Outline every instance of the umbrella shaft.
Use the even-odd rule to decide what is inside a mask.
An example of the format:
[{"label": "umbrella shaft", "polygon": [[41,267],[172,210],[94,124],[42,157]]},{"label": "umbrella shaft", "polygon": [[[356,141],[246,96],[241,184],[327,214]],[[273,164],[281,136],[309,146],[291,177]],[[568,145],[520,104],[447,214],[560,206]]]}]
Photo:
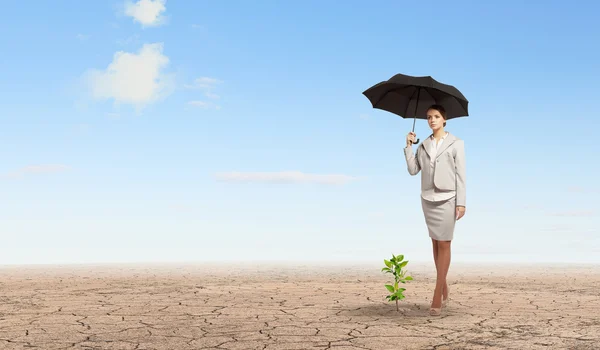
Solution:
[{"label": "umbrella shaft", "polygon": [[420,92],[421,88],[419,87],[417,90],[417,97],[415,107],[414,117],[413,126],[412,132],[414,132],[415,125],[416,121],[416,119],[418,108],[419,100],[420,96]]}]

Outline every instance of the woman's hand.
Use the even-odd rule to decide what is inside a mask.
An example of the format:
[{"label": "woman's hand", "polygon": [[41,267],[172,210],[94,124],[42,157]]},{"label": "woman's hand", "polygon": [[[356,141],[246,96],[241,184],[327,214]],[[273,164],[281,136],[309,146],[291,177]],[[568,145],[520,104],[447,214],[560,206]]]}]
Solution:
[{"label": "woman's hand", "polygon": [[413,132],[409,132],[406,138],[406,145],[407,147],[411,145],[415,142],[416,136],[417,135]]},{"label": "woman's hand", "polygon": [[456,220],[460,220],[465,214],[466,208],[463,206],[457,206],[456,209]]}]

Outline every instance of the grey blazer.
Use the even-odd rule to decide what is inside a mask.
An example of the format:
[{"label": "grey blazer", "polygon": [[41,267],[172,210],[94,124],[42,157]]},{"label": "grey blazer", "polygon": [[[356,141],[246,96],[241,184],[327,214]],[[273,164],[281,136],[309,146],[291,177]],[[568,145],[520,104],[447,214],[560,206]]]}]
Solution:
[{"label": "grey blazer", "polygon": [[437,153],[435,163],[433,170],[430,165],[430,156],[428,152],[432,141],[430,137],[426,138],[417,148],[415,156],[410,145],[404,149],[409,175],[417,175],[421,170],[421,186],[422,190],[428,189],[432,171],[434,172],[433,177],[433,184],[439,191],[456,191],[456,206],[466,206],[466,175],[464,141],[449,133]]}]

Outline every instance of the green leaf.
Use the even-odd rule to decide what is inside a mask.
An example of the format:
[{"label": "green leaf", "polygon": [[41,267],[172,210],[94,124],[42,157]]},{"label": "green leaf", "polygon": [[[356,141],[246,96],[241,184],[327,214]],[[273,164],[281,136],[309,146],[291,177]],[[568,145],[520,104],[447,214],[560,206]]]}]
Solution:
[{"label": "green leaf", "polygon": [[396,281],[394,287],[396,291],[398,288],[398,281]]},{"label": "green leaf", "polygon": [[391,272],[390,268],[385,267],[380,271],[384,272],[382,271]]},{"label": "green leaf", "polygon": [[389,292],[393,292],[391,293],[395,292],[395,290],[393,286],[391,285],[386,284],[385,286]]},{"label": "green leaf", "polygon": [[409,276],[407,276],[406,275],[405,280],[413,280],[413,277]]},{"label": "green leaf", "polygon": [[403,261],[404,259],[404,255],[398,255],[396,260],[399,262]]},{"label": "green leaf", "polygon": [[405,267],[408,263],[408,261],[405,261],[400,264],[400,268],[401,268]]},{"label": "green leaf", "polygon": [[389,260],[385,259],[384,258],[384,262],[387,267],[390,268],[392,267],[392,264]]}]

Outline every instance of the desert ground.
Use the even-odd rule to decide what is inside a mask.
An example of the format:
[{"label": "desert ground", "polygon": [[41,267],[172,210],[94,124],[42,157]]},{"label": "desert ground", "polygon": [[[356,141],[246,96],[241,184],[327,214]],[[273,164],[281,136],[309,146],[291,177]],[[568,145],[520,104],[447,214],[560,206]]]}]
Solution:
[{"label": "desert ground", "polygon": [[170,349],[174,350],[195,349],[333,349],[337,350],[388,349],[600,349],[600,267],[591,265],[546,265],[466,264],[452,263],[449,277],[450,300],[441,317],[429,316],[428,311],[434,284],[434,265],[408,263],[407,271],[416,279],[404,285],[407,289],[398,313],[395,303],[384,299],[388,292],[383,285],[394,277],[381,272],[383,261],[371,264],[355,263],[323,264],[261,263],[129,265],[0,266],[0,349]]}]

